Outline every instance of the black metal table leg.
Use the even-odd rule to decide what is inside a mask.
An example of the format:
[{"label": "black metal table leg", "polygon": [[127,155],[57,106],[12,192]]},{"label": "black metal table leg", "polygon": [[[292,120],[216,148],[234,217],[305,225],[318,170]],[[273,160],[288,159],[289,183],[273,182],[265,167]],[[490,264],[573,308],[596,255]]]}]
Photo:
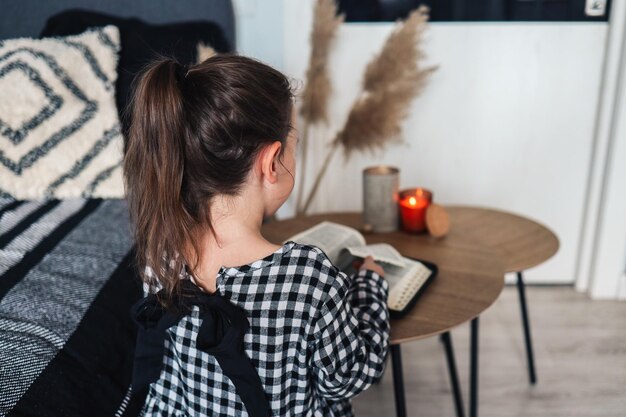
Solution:
[{"label": "black metal table leg", "polygon": [[471,322],[471,334],[470,357],[470,396],[469,413],[470,417],[477,417],[478,413],[478,352],[478,343],[479,321],[479,317],[475,317]]},{"label": "black metal table leg", "polygon": [[396,410],[396,415],[399,417],[406,417],[406,410],[405,395],[402,369],[401,350],[399,344],[395,344],[390,347],[392,358],[391,356],[392,361],[393,375],[394,391]]},{"label": "black metal table leg", "polygon": [[523,279],[522,272],[517,272],[517,285],[519,297],[525,342],[526,347],[528,370],[530,384],[534,385],[536,382],[536,375],[534,361],[534,357],[528,316],[525,292],[525,285]]},{"label": "black metal table leg", "polygon": [[445,351],[451,385],[457,417],[464,417],[464,409],[461,390],[458,378],[456,364],[451,336],[450,332],[444,332],[441,336]]}]

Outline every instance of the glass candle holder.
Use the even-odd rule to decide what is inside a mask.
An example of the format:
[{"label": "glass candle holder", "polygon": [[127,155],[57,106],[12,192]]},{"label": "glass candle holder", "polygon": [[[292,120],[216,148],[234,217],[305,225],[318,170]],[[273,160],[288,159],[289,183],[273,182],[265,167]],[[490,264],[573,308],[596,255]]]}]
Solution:
[{"label": "glass candle holder", "polygon": [[372,232],[390,232],[398,229],[398,212],[397,208],[399,181],[399,169],[391,166],[381,165],[367,168],[363,170],[363,218],[364,224],[371,228]]},{"label": "glass candle holder", "polygon": [[428,207],[432,202],[432,192],[423,188],[413,188],[404,190],[399,193],[399,206],[402,228],[406,231],[416,233],[422,232],[426,230],[425,220],[426,216],[426,211]]}]

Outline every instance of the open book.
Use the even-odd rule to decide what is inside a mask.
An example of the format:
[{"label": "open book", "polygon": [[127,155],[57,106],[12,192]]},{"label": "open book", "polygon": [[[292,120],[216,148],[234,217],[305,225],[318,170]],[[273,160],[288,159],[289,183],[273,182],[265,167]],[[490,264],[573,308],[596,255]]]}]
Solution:
[{"label": "open book", "polygon": [[288,239],[303,244],[308,244],[316,246],[323,250],[337,268],[349,275],[356,272],[351,265],[356,258],[364,258],[371,255],[374,260],[381,263],[385,272],[385,278],[388,282],[390,290],[388,302],[390,309],[403,310],[410,307],[423,286],[436,272],[436,266],[424,263],[402,256],[393,246],[384,243],[367,245],[364,237],[357,230],[350,227],[330,222],[323,222]]}]

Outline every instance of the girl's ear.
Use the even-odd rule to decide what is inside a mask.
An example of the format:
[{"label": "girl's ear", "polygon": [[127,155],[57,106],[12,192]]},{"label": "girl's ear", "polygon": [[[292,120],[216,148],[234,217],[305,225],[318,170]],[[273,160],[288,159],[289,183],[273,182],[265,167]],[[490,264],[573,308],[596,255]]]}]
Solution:
[{"label": "girl's ear", "polygon": [[279,159],[282,148],[282,143],[279,141],[275,141],[269,145],[265,146],[261,152],[257,160],[257,168],[263,178],[273,184],[278,181],[278,169]]}]

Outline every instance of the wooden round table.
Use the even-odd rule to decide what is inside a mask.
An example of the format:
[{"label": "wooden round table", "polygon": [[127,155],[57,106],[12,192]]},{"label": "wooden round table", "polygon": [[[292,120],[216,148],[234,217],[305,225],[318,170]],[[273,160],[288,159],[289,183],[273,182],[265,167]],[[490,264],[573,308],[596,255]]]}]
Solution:
[{"label": "wooden round table", "polygon": [[[536,374],[525,290],[522,271],[538,265],[549,259],[558,251],[559,241],[557,237],[550,229],[536,221],[512,213],[491,209],[472,207],[455,206],[446,208],[451,218],[451,228],[471,240],[478,240],[496,250],[506,272],[515,272],[517,276],[517,285],[526,350],[529,381],[532,385],[536,383]],[[475,417],[477,413],[477,384],[470,384],[470,416]],[[477,341],[478,322],[472,324],[472,339]]]},{"label": "wooden round table", "polygon": [[550,229],[536,221],[508,212],[485,208],[457,206],[449,206],[445,208],[451,216],[451,228],[471,240],[478,240],[497,251],[504,268],[505,272],[519,272],[541,264],[553,256],[559,250],[559,241],[557,237]]},{"label": "wooden round table", "polygon": [[[504,285],[503,277],[505,270],[496,251],[471,235],[467,236],[457,217],[458,211],[451,214],[452,225],[450,233],[445,238],[437,240],[425,235],[416,235],[403,232],[379,233],[363,233],[368,244],[377,243],[390,243],[404,256],[427,260],[438,265],[439,271],[437,276],[422,295],[412,310],[403,318],[391,321],[391,349],[396,400],[396,408],[398,415],[406,415],[401,367],[400,343],[441,334],[445,346],[457,414],[464,415],[449,330],[459,325],[475,319],[497,299]],[[283,242],[292,236],[323,221],[331,221],[359,229],[362,223],[360,213],[333,213],[296,218],[269,223],[263,226],[262,233],[268,240],[277,243]]]}]

